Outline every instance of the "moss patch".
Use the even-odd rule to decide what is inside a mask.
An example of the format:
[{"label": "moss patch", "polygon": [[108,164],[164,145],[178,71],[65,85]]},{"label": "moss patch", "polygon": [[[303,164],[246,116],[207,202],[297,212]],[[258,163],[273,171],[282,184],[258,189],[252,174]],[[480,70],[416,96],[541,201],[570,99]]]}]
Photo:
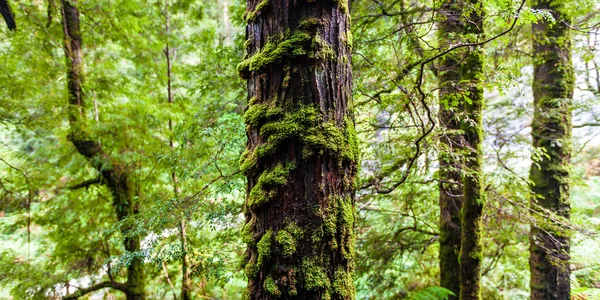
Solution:
[{"label": "moss patch", "polygon": [[338,267],[334,274],[333,286],[333,290],[334,294],[340,295],[342,299],[355,299],[355,288],[353,282],[352,273],[343,269],[342,267]]},{"label": "moss patch", "polygon": [[289,174],[295,167],[295,163],[289,163],[284,166],[282,164],[278,164],[270,170],[265,170],[260,176],[257,182],[250,192],[248,198],[247,205],[251,208],[257,208],[267,203],[276,197],[280,187],[284,186],[287,182]]},{"label": "moss patch", "polygon": [[269,2],[269,0],[261,0],[263,1],[259,2],[253,11],[249,11],[245,13],[243,18],[246,22],[255,21],[257,16],[268,6]]},{"label": "moss patch", "polygon": [[285,228],[281,230],[277,233],[276,240],[282,247],[284,256],[290,256],[295,253],[297,248],[298,240],[302,238],[304,233],[303,230],[294,223],[289,222]]},{"label": "moss patch", "polygon": [[261,238],[257,245],[258,258],[252,257],[246,266],[245,270],[247,278],[256,278],[260,269],[264,263],[270,259],[273,235],[273,230],[268,230]]},{"label": "moss patch", "polygon": [[264,289],[272,295],[277,296],[277,297],[281,296],[281,292],[277,284],[273,278],[269,275],[265,280],[263,285]]},{"label": "moss patch", "polygon": [[312,39],[312,37],[306,32],[299,31],[282,38],[275,38],[271,41],[267,42],[260,51],[249,58],[240,63],[237,68],[240,75],[252,71],[256,71],[266,66],[278,61],[282,58],[289,55],[296,56],[306,55],[308,52],[307,46]]},{"label": "moss patch", "polygon": [[314,291],[321,290],[328,290],[332,287],[329,279],[326,273],[322,263],[318,261],[316,257],[307,258],[302,261],[302,265],[301,269],[304,283],[304,287],[308,290]]}]

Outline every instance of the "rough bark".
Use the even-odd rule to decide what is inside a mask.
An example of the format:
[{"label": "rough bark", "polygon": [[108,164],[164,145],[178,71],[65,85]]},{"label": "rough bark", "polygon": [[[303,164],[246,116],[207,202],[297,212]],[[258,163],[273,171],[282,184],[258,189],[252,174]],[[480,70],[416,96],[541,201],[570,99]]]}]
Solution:
[{"label": "rough bark", "polygon": [[[484,198],[481,181],[482,163],[482,122],[483,90],[481,80],[483,73],[483,60],[479,48],[451,52],[443,58],[440,73],[440,109],[438,118],[445,131],[445,136],[442,140],[448,150],[440,152],[440,259],[441,285],[454,292],[461,299],[480,299],[480,287],[482,248],[480,236]],[[470,39],[483,37],[482,6],[481,1],[450,1],[443,4],[440,11],[444,18],[439,24],[439,37],[441,45],[475,41]]]},{"label": "rough bark", "polygon": [[[84,72],[83,67],[82,36],[81,38],[79,12],[76,6],[77,2],[73,0],[62,0],[61,3],[64,39],[64,46],[67,68],[67,80],[70,132],[68,137],[79,153],[85,157],[90,163],[102,175],[102,183],[106,185],[112,195],[112,203],[119,221],[123,220],[132,215],[138,213],[137,206],[134,202],[129,182],[129,174],[126,166],[115,160],[105,153],[99,144],[90,137],[86,130],[84,95],[82,88]],[[128,267],[126,287],[124,291],[128,300],[144,299],[145,281],[142,259],[136,257],[132,259]],[[132,253],[139,251],[140,247],[140,236],[129,234],[130,228],[122,225],[123,243],[126,251]]]},{"label": "rough bark", "polygon": [[571,57],[570,37],[568,24],[570,19],[561,12],[563,1],[537,0],[532,8],[547,10],[555,17],[556,22],[545,19],[533,24],[532,33],[534,56],[534,73],[533,90],[535,111],[532,126],[533,147],[546,153],[539,158],[533,157],[534,162],[530,168],[531,191],[532,195],[530,202],[532,210],[539,214],[537,220],[531,225],[530,242],[531,299],[539,300],[562,299],[570,299],[570,279],[569,259],[570,243],[568,235],[559,223],[568,220],[570,215],[569,190],[570,160],[572,148],[571,143],[571,109],[574,85],[574,75]]},{"label": "rough bark", "polygon": [[246,272],[249,284],[244,296],[248,299],[353,299],[355,294],[353,285],[354,253],[354,177],[356,170],[357,149],[353,117],[350,110],[351,100],[350,31],[347,1],[322,1],[248,0],[246,13],[247,27],[246,58],[238,67],[241,76],[247,79],[249,105],[245,114],[248,140],[247,148],[241,159],[241,169],[247,174],[246,224],[243,229],[243,238],[248,244],[246,256]]}]

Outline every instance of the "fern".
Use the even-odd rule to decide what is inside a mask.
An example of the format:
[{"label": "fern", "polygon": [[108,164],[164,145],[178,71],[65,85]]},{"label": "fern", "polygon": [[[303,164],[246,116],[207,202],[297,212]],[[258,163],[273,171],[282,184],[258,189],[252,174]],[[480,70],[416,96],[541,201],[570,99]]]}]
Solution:
[{"label": "fern", "polygon": [[447,300],[449,296],[456,296],[453,292],[445,288],[436,286],[432,286],[419,290],[411,295],[406,299],[413,300]]}]

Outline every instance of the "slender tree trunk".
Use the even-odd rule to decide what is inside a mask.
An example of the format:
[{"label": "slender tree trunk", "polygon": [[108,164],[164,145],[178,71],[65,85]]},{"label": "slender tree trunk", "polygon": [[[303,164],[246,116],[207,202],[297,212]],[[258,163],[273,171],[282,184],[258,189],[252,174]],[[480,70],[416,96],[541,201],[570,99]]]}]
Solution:
[{"label": "slender tree trunk", "polygon": [[[181,292],[181,299],[186,300],[192,299],[191,294],[191,288],[189,282],[187,247],[186,224],[186,218],[185,213],[182,213],[179,223],[179,231],[182,255],[181,260],[182,265],[181,276],[182,281]],[[172,75],[172,63],[171,50],[169,41],[170,35],[170,16],[169,7],[170,5],[169,0],[165,0],[165,26],[166,40],[164,53],[167,61],[167,98],[169,105],[173,104]],[[177,174],[173,171],[171,174],[173,185],[173,189],[175,197],[179,197],[181,193],[181,188],[180,190]],[[172,152],[176,149],[175,148],[173,137],[170,137],[169,141],[169,145]],[[168,121],[168,127],[171,134],[173,134],[173,122],[170,118]]]},{"label": "slender tree trunk", "polygon": [[[463,198],[461,174],[462,163],[460,159],[462,138],[460,131],[460,123],[456,112],[459,108],[452,108],[453,100],[461,93],[454,87],[460,80],[461,76],[459,68],[461,57],[459,53],[451,53],[442,58],[441,69],[438,77],[440,84],[439,97],[440,101],[438,117],[443,133],[441,140],[446,149],[440,149],[438,156],[440,168],[439,173],[440,239],[440,285],[456,294],[448,300],[457,300],[460,294],[460,269],[459,258],[461,239],[460,219],[459,214],[462,204]],[[439,11],[447,17],[440,22],[438,27],[439,40],[441,45],[453,42],[448,39],[448,34],[460,32],[461,28],[453,14],[461,13],[448,3],[444,3]]]},{"label": "slender tree trunk", "polygon": [[[462,299],[481,299],[480,286],[482,251],[481,239],[482,215],[485,198],[482,187],[482,124],[483,90],[481,79],[483,75],[483,59],[479,48],[447,54],[444,58],[440,75],[440,106],[439,119],[446,132],[446,137],[442,140],[449,149],[440,153],[440,228],[441,232],[440,247],[440,259],[441,285],[449,289]],[[481,38],[483,33],[482,1],[472,0],[470,1],[449,1],[443,4],[440,11],[446,18],[440,22],[439,31],[440,43],[444,45],[459,42],[473,42],[472,38]]]},{"label": "slender tree trunk", "polygon": [[311,1],[247,0],[247,57],[238,67],[241,77],[248,79],[249,105],[244,117],[247,125],[248,146],[241,159],[241,169],[247,174],[246,224],[243,230],[243,238],[248,243],[246,271],[249,283],[244,297],[250,299],[353,299],[355,294],[353,285],[354,253],[354,177],[356,170],[357,148],[353,117],[350,109],[351,99],[350,31],[347,1]]},{"label": "slender tree trunk", "polygon": [[[69,116],[70,132],[68,137],[79,153],[85,157],[101,174],[103,178],[103,182],[111,192],[113,203],[118,220],[121,221],[130,216],[138,213],[137,205],[134,203],[129,181],[129,175],[127,167],[121,163],[112,159],[87,133],[86,128],[84,95],[82,90],[83,78],[83,61],[82,42],[79,13],[76,0],[61,0],[64,40],[64,48],[67,65],[67,73],[69,104],[68,112]],[[128,300],[135,300],[144,299],[145,289],[145,279],[142,260],[136,257],[132,259],[128,267],[126,287],[123,289]],[[122,233],[124,237],[123,245],[126,251],[132,253],[140,250],[140,237],[136,235],[131,235],[129,226],[122,226]]]},{"label": "slender tree trunk", "polygon": [[561,12],[563,2],[559,1],[539,0],[534,3],[533,8],[547,10],[554,16],[555,22],[545,19],[533,24],[532,33],[534,57],[534,73],[533,90],[535,111],[532,126],[533,147],[546,153],[537,158],[534,154],[530,174],[532,196],[530,202],[532,210],[540,215],[531,227],[530,240],[531,299],[539,300],[562,299],[570,299],[570,276],[569,259],[570,243],[568,235],[559,222],[568,221],[570,214],[569,189],[570,159],[572,150],[571,141],[571,109],[575,77],[572,66],[569,28],[569,18]]}]

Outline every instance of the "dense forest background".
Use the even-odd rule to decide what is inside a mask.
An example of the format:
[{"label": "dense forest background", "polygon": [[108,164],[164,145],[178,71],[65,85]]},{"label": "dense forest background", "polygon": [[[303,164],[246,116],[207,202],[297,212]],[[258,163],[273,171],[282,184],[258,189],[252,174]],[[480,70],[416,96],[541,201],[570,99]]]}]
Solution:
[{"label": "dense forest background", "polygon": [[[247,188],[241,157],[246,147],[248,93],[242,67],[247,50],[245,26],[261,11],[240,0],[205,1],[187,0],[144,1],[122,0],[19,0],[10,2],[17,29],[0,28],[0,299],[55,299],[74,297],[90,288],[89,299],[120,299],[137,291],[129,284],[141,278],[148,299],[241,299],[247,284],[244,255],[248,241],[243,234]],[[561,235],[570,236],[570,282],[572,299],[600,299],[600,3],[596,0],[558,1],[568,22],[520,0],[481,0],[483,37],[470,33],[460,37],[442,30],[445,17],[439,1],[387,0],[356,0],[347,2],[352,29],[346,38],[352,58],[352,104],[359,151],[355,191],[354,285],[357,299],[446,299],[449,294],[440,284],[440,189],[443,185],[439,158],[453,153],[452,144],[446,141],[452,129],[440,125],[440,111],[462,112],[470,99],[440,97],[445,64],[454,53],[476,52],[483,62],[480,79],[483,94],[481,187],[485,195],[480,236],[482,250],[480,293],[483,299],[530,299],[530,226],[541,220],[558,220]],[[572,149],[569,167],[570,219],[530,208],[530,167],[549,155],[532,146],[534,54],[532,23],[567,24],[573,64],[572,136],[565,141]],[[82,61],[65,59],[65,53],[76,53],[80,40]],[[67,19],[78,10],[77,35]],[[98,155],[82,155],[81,140]],[[118,178],[126,174],[128,181],[118,194]],[[77,93],[72,90],[75,80],[81,84]],[[79,92],[85,104],[72,96]]]}]

